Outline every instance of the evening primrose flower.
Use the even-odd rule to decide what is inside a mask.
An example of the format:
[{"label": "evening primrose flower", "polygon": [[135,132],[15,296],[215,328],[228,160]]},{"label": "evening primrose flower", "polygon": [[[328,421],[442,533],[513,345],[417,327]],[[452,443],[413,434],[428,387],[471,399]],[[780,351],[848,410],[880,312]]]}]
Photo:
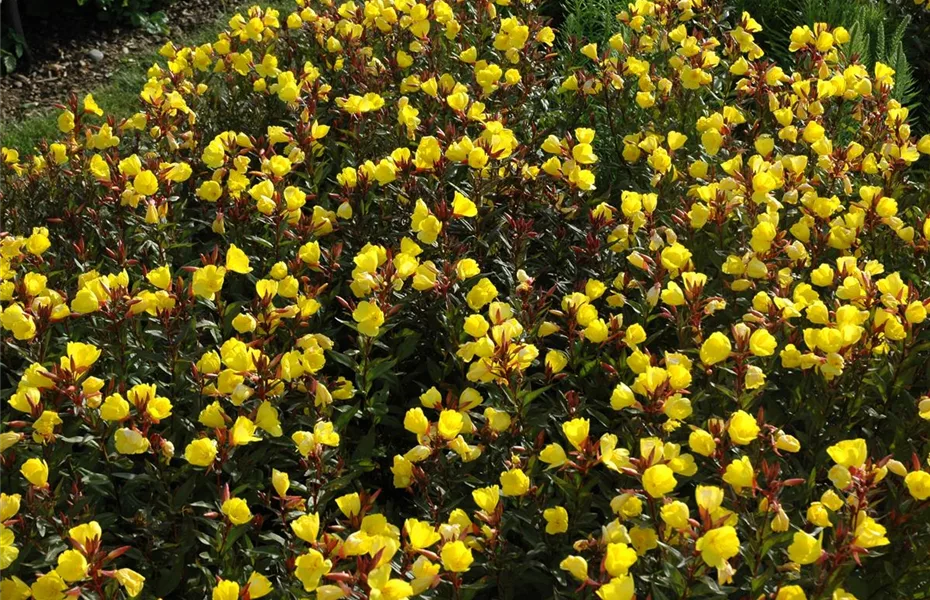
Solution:
[{"label": "evening primrose flower", "polygon": [[36,458],[32,458],[25,461],[21,468],[21,473],[30,484],[38,488],[45,488],[48,484],[49,468],[45,460]]},{"label": "evening primrose flower", "polygon": [[474,560],[471,550],[462,541],[452,541],[443,545],[440,554],[443,566],[446,570],[458,573],[465,572],[469,569]]},{"label": "evening primrose flower", "polygon": [[565,558],[561,561],[560,566],[561,569],[567,571],[576,579],[580,581],[586,581],[588,577],[588,565],[586,560],[582,557],[573,555]]},{"label": "evening primrose flower", "polygon": [[911,496],[918,501],[922,501],[930,498],[930,473],[923,471],[915,471],[907,474],[904,481],[907,488]]},{"label": "evening primrose flower", "polygon": [[807,565],[816,562],[820,557],[822,553],[822,538],[816,538],[802,531],[799,531],[794,534],[792,543],[788,548],[788,555],[790,560],[801,565]]},{"label": "evening primrose flower", "polygon": [[227,251],[226,258],[225,267],[227,271],[243,274],[251,273],[252,269],[249,264],[249,257],[239,248],[235,244],[231,244]]},{"label": "evening primrose flower", "polygon": [[89,565],[83,554],[76,550],[66,550],[59,555],[57,561],[57,566],[55,570],[62,578],[65,582],[69,583],[79,581],[86,577]]},{"label": "evening primrose flower", "polygon": [[141,454],[147,452],[150,446],[150,441],[137,430],[129,428],[120,428],[114,434],[114,441],[117,452],[121,454]]},{"label": "evening primrose flower", "polygon": [[568,440],[576,450],[581,451],[588,438],[590,423],[588,419],[578,418],[562,423],[562,430]]},{"label": "evening primrose flower", "polygon": [[431,524],[415,519],[407,519],[404,524],[404,530],[407,534],[412,548],[418,550],[427,548],[439,541],[442,537]]},{"label": "evening primrose flower", "polygon": [[59,600],[64,597],[64,592],[67,588],[67,584],[57,571],[53,570],[48,573],[39,576],[32,585],[30,589],[32,596],[35,600]]},{"label": "evening primrose flower", "polygon": [[762,357],[773,355],[777,347],[777,343],[774,337],[766,329],[760,329],[753,332],[749,339],[750,349],[753,355]]},{"label": "evening primrose flower", "polygon": [[744,411],[739,410],[732,415],[727,428],[727,432],[731,440],[735,443],[741,445],[745,445],[750,443],[756,439],[760,431],[756,419]]},{"label": "evening primrose flower", "polygon": [[547,534],[553,535],[566,532],[568,527],[568,523],[569,517],[566,509],[561,506],[545,509],[543,515],[546,522],[546,526],[545,530]]},{"label": "evening primrose flower", "polygon": [[807,600],[807,597],[802,587],[797,585],[790,585],[779,588],[775,600]]},{"label": "evening primrose flower", "polygon": [[485,513],[490,514],[494,513],[499,502],[500,494],[500,489],[498,485],[491,486],[477,489],[472,492],[472,497],[475,502]]},{"label": "evening primrose flower", "polygon": [[522,496],[528,492],[530,484],[529,478],[522,469],[515,468],[500,474],[500,480],[503,496]]},{"label": "evening primrose flower", "polygon": [[710,366],[723,361],[729,357],[732,347],[729,339],[722,333],[718,332],[714,332],[702,345],[700,349],[700,357],[703,363]]},{"label": "evening primrose flower", "polygon": [[301,555],[296,558],[295,563],[296,568],[295,574],[304,586],[305,591],[310,592],[314,591],[319,585],[321,577],[331,571],[333,563],[330,559],[325,559],[321,553],[314,549],[309,549],[306,553]]},{"label": "evening primrose flower", "polygon": [[133,598],[139,595],[144,587],[145,577],[133,570],[128,568],[121,568],[114,571],[114,576],[123,587],[129,597]]},{"label": "evening primrose flower", "polygon": [[863,512],[859,512],[854,531],[853,545],[866,549],[888,545],[890,542],[886,536],[887,531],[885,527],[877,522],[870,516]]},{"label": "evening primrose flower", "polygon": [[702,559],[707,565],[720,569],[724,567],[726,561],[738,554],[740,546],[736,531],[732,526],[726,525],[710,530],[698,539],[695,547],[700,554]]},{"label": "evening primrose flower", "polygon": [[647,493],[653,498],[659,498],[663,497],[674,489],[677,485],[677,481],[671,468],[663,464],[658,464],[647,468],[642,477],[643,486]]},{"label": "evening primrose flower", "polygon": [[190,443],[185,450],[185,459],[190,463],[196,466],[207,467],[212,465],[217,455],[217,441],[207,438],[201,438]]},{"label": "evening primrose flower", "polygon": [[450,440],[456,437],[462,429],[464,425],[464,418],[462,414],[456,411],[449,410],[445,410],[440,413],[438,425],[438,430],[441,436],[445,439]]},{"label": "evening primrose flower", "polygon": [[311,543],[316,541],[320,528],[320,518],[318,513],[308,513],[299,517],[290,524],[291,530],[301,539],[306,542]]},{"label": "evening primrose flower", "polygon": [[852,440],[845,440],[831,446],[827,450],[828,455],[839,465],[848,468],[862,468],[868,457],[868,453],[865,440],[860,438]]},{"label": "evening primrose flower", "polygon": [[453,208],[453,216],[458,218],[473,217],[477,215],[477,208],[474,202],[457,191],[454,193]]},{"label": "evening primrose flower", "polygon": [[750,457],[744,456],[728,464],[723,477],[723,481],[731,485],[736,493],[740,493],[744,487],[753,487],[754,475],[754,470],[749,458]]},{"label": "evening primrose flower", "polygon": [[352,315],[357,324],[359,332],[370,337],[376,337],[380,331],[380,327],[385,320],[383,311],[375,304],[369,301],[361,301],[357,306]]},{"label": "evening primrose flower", "polygon": [[620,410],[634,405],[636,401],[634,395],[633,390],[627,385],[623,383],[619,383],[613,390],[610,399],[610,404],[612,409],[616,410]]},{"label": "evening primrose flower", "polygon": [[15,535],[12,530],[0,523],[0,569],[6,569],[19,557],[19,548],[15,545]]},{"label": "evening primrose flower", "polygon": [[613,577],[610,581],[599,588],[596,593],[601,600],[631,600],[635,593],[633,577],[629,575],[624,575],[617,577]]},{"label": "evening primrose flower", "polygon": [[663,521],[672,528],[679,529],[686,529],[689,525],[689,511],[688,506],[684,503],[677,500],[663,505],[660,511],[660,515]]},{"label": "evening primrose flower", "polygon": [[246,502],[239,498],[230,498],[223,503],[222,508],[223,514],[227,516],[231,523],[235,525],[241,525],[252,521],[252,514]]},{"label": "evening primrose flower", "polygon": [[337,506],[340,510],[347,518],[351,518],[361,512],[361,501],[358,493],[353,493],[344,495],[336,499]]},{"label": "evening primrose flower", "polygon": [[0,523],[10,519],[18,513],[21,505],[21,494],[12,494],[0,493]]}]

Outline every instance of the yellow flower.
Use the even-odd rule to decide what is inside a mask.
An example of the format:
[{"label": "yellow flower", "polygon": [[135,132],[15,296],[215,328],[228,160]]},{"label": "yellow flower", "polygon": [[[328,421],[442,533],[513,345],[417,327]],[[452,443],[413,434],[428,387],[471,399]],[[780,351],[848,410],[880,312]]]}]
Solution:
[{"label": "yellow flower", "polygon": [[908,473],[904,480],[909,492],[913,498],[919,501],[923,501],[930,497],[930,474],[925,471],[916,471]]},{"label": "yellow flower", "polygon": [[21,494],[13,494],[9,495],[5,493],[0,493],[0,522],[4,522],[10,519],[18,513],[21,505]]},{"label": "yellow flower", "polygon": [[75,114],[69,110],[64,110],[57,118],[57,125],[59,130],[64,133],[69,133],[75,128]]},{"label": "yellow flower", "polygon": [[128,596],[132,598],[138,596],[144,587],[145,577],[129,568],[116,569],[114,575],[117,580],[124,588]]},{"label": "yellow flower", "polygon": [[32,596],[35,600],[61,600],[65,597],[64,592],[67,588],[66,581],[54,570],[46,574],[39,576],[30,589]]},{"label": "yellow flower", "polygon": [[466,297],[466,301],[471,309],[477,311],[495,299],[498,295],[498,291],[491,281],[486,278],[482,278],[479,282],[474,285],[468,293]]},{"label": "yellow flower", "polygon": [[891,542],[885,537],[886,531],[885,527],[877,523],[874,519],[863,512],[860,512],[855,527],[854,534],[853,545],[866,549],[887,545]]},{"label": "yellow flower", "polygon": [[226,254],[226,259],[225,266],[226,270],[242,274],[250,273],[252,269],[249,265],[249,258],[243,251],[234,244],[230,244]]},{"label": "yellow flower", "polygon": [[208,265],[205,267],[199,268],[194,272],[192,280],[192,286],[194,294],[200,297],[210,300],[214,300],[216,292],[218,292],[222,289],[226,272],[225,267],[217,267],[214,265]]},{"label": "yellow flower", "polygon": [[[418,407],[407,410],[404,420],[404,428],[409,431],[418,435],[425,435],[429,429],[430,424],[422,409]],[[454,437],[457,433],[450,437]]]},{"label": "yellow flower", "polygon": [[296,568],[295,574],[302,583],[306,592],[313,592],[319,585],[320,580],[322,576],[330,572],[332,565],[332,561],[328,559],[324,559],[323,555],[315,549],[309,549],[306,553],[301,555],[296,558],[295,563]]},{"label": "yellow flower", "polygon": [[357,324],[359,332],[370,337],[376,337],[380,331],[380,327],[384,322],[384,313],[377,305],[369,301],[361,301],[357,306],[352,315]]},{"label": "yellow flower", "polygon": [[780,588],[775,599],[776,600],[808,600],[803,588],[797,585],[788,585]]},{"label": "yellow flower", "polygon": [[245,445],[262,439],[254,435],[256,428],[256,424],[247,417],[239,416],[235,422],[231,430],[230,439],[230,443],[234,446]]},{"label": "yellow flower", "polygon": [[607,545],[607,550],[604,562],[604,567],[612,577],[622,576],[627,574],[630,568],[637,560],[637,552],[624,543],[611,543]]},{"label": "yellow flower", "polygon": [[567,439],[577,451],[581,451],[587,440],[589,433],[590,424],[589,419],[577,418],[562,424],[562,430]]},{"label": "yellow flower", "polygon": [[6,569],[19,557],[19,549],[15,545],[15,536],[12,530],[0,523],[0,569]]},{"label": "yellow flower", "polygon": [[727,428],[728,435],[733,442],[740,445],[745,445],[750,443],[756,439],[760,431],[756,419],[744,411],[740,410],[732,415]]},{"label": "yellow flower", "polygon": [[622,576],[613,578],[607,583],[601,586],[596,593],[601,600],[632,600],[635,593],[634,581],[631,575],[624,575]]},{"label": "yellow flower", "polygon": [[319,533],[320,525],[320,518],[318,513],[308,513],[299,517],[290,524],[292,531],[301,539],[309,543],[315,542]]},{"label": "yellow flower", "polygon": [[806,514],[806,518],[808,522],[818,527],[831,527],[832,525],[829,512],[823,503],[819,502],[813,502],[809,507]]},{"label": "yellow flower", "polygon": [[217,441],[207,438],[201,438],[190,443],[185,450],[185,459],[190,463],[196,466],[207,467],[212,465],[217,455]]},{"label": "yellow flower", "polygon": [[478,214],[476,204],[472,201],[457,191],[454,193],[453,208],[453,216],[458,218],[469,217],[473,217]]},{"label": "yellow flower", "polygon": [[344,515],[349,518],[359,514],[361,510],[361,505],[359,493],[352,493],[340,497],[336,499],[337,506]]},{"label": "yellow flower", "polygon": [[868,457],[868,452],[865,439],[858,438],[857,439],[840,441],[827,449],[828,454],[838,465],[849,468],[862,468]]},{"label": "yellow flower", "polygon": [[219,580],[213,589],[211,599],[214,600],[238,600],[240,593],[240,587],[238,583],[226,580]]},{"label": "yellow flower", "polygon": [[223,503],[222,507],[222,511],[234,525],[241,525],[252,521],[252,514],[246,502],[239,498],[230,498]]},{"label": "yellow flower", "polygon": [[530,485],[530,481],[527,475],[519,468],[515,468],[500,474],[500,482],[502,489],[503,496],[521,496],[527,493]]},{"label": "yellow flower", "polygon": [[272,475],[272,484],[277,494],[281,497],[285,496],[290,486],[290,482],[288,474],[273,468]]},{"label": "yellow flower", "polygon": [[545,509],[543,515],[546,522],[546,533],[552,535],[566,532],[568,528],[568,513],[566,509],[561,506]]},{"label": "yellow flower", "polygon": [[588,578],[588,568],[587,561],[583,558],[579,556],[569,556],[562,560],[560,564],[560,568],[568,572],[579,581],[586,581]]},{"label": "yellow flower", "polygon": [[141,454],[147,452],[150,446],[149,440],[136,429],[124,428],[120,428],[114,434],[114,441],[116,450],[121,454]]},{"label": "yellow flower", "polygon": [[21,472],[30,484],[36,487],[43,488],[48,485],[49,468],[47,464],[44,460],[36,458],[32,458],[25,461],[21,468]]},{"label": "yellow flower", "polygon": [[698,539],[695,547],[700,553],[705,564],[719,569],[723,567],[725,562],[739,553],[740,543],[735,529],[731,526],[726,525],[711,530]]},{"label": "yellow flower", "polygon": [[92,366],[101,357],[101,350],[94,345],[77,342],[68,342],[66,352],[66,356],[61,358],[60,364],[63,369],[74,372],[85,370]]},{"label": "yellow flower", "polygon": [[411,546],[416,550],[425,549],[439,541],[442,537],[431,524],[415,519],[407,519],[404,524],[404,528],[409,538]]},{"label": "yellow flower", "polygon": [[751,336],[749,341],[750,345],[750,351],[756,356],[764,357],[773,355],[777,345],[775,338],[766,329],[757,329]]},{"label": "yellow flower", "polygon": [[723,477],[723,481],[731,485],[738,494],[745,487],[752,487],[754,478],[754,470],[749,458],[744,456],[739,459],[732,461],[727,467]]},{"label": "yellow flower", "polygon": [[94,99],[92,94],[87,94],[83,100],[83,108],[84,112],[94,114],[98,116],[102,116],[104,114],[102,109],[98,105]]},{"label": "yellow flower", "polygon": [[487,514],[493,514],[495,511],[499,502],[500,494],[500,489],[498,485],[477,489],[472,492],[473,501]]},{"label": "yellow flower", "polygon": [[612,392],[610,400],[611,408],[615,410],[621,410],[635,404],[635,398],[632,389],[626,384],[621,383],[616,386]]},{"label": "yellow flower", "polygon": [[97,521],[92,521],[88,523],[81,524],[71,528],[68,533],[69,537],[77,541],[82,545],[86,547],[90,543],[94,541],[99,541],[102,535],[102,529]]},{"label": "yellow flower", "polygon": [[643,486],[647,493],[653,498],[659,498],[663,497],[677,486],[677,481],[671,468],[663,464],[658,464],[647,468],[643,474],[642,480]]},{"label": "yellow flower", "polygon": [[143,196],[149,196],[155,194],[158,190],[158,179],[152,171],[148,170],[142,170],[133,178],[133,188],[135,192]]},{"label": "yellow flower", "polygon": [[413,588],[410,583],[401,579],[391,579],[392,569],[390,564],[386,564],[371,570],[368,575],[368,584],[372,592],[371,596],[378,597],[384,600],[404,600],[413,594]]},{"label": "yellow flower", "polygon": [[55,570],[62,578],[64,581],[69,583],[82,580],[87,576],[88,563],[83,554],[76,550],[66,550],[59,555],[57,561],[57,566]]},{"label": "yellow flower", "polygon": [[156,287],[163,290],[168,290],[171,284],[171,274],[169,265],[165,265],[149,271],[146,275],[146,279]]},{"label": "yellow flower", "polygon": [[696,429],[690,434],[688,444],[690,449],[694,452],[703,456],[709,456],[715,452],[716,448],[716,443],[713,436],[703,429]]},{"label": "yellow flower", "polygon": [[725,360],[729,357],[732,347],[729,339],[722,333],[718,332],[714,332],[702,345],[700,349],[700,357],[703,363],[707,365],[712,365]]},{"label": "yellow flower", "polygon": [[448,410],[443,410],[440,414],[438,425],[438,430],[441,436],[445,439],[450,440],[456,437],[462,429],[464,425],[464,418],[462,414],[456,411]]},{"label": "yellow flower", "polygon": [[788,556],[791,561],[803,565],[807,565],[812,564],[818,560],[822,553],[822,540],[814,537],[802,531],[794,533],[792,544],[788,548]]},{"label": "yellow flower", "polygon": [[444,544],[440,553],[443,566],[446,570],[459,573],[467,571],[474,560],[471,550],[461,541],[453,541]]},{"label": "yellow flower", "polygon": [[663,505],[660,512],[660,516],[665,523],[671,527],[677,529],[686,529],[689,525],[689,510],[687,505],[680,501],[673,501],[673,502]]}]

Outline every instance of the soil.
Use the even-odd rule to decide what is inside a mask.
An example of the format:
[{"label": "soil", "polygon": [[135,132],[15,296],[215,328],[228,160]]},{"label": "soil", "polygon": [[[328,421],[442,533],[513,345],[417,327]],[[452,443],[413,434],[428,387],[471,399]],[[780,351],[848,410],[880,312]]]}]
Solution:
[{"label": "soil", "polygon": [[[36,19],[23,14],[23,25],[33,58],[27,69],[4,75],[0,80],[0,122],[19,119],[47,109],[66,100],[72,92],[81,95],[107,82],[123,64],[137,59],[138,55],[157,49],[169,39],[175,39],[212,22],[236,5],[235,0],[180,0],[169,5],[164,10],[167,16],[167,31],[154,34],[143,29],[97,22],[92,15],[78,14]],[[20,1],[21,12],[24,2]]]}]

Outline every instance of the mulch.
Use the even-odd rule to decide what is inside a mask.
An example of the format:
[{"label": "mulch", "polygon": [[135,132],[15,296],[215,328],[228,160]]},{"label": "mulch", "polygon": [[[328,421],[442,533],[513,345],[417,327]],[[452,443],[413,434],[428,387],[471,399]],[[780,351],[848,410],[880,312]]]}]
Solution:
[{"label": "mulch", "polygon": [[[30,22],[24,17],[24,27],[33,57],[28,71],[11,73],[0,78],[0,123],[20,119],[45,110],[66,100],[72,92],[81,95],[107,82],[124,65],[135,60],[138,55],[158,48],[168,40],[174,40],[215,20],[238,3],[231,0],[179,0],[166,8],[168,30],[164,33],[152,34],[140,28],[110,25],[69,17],[52,18]],[[100,56],[92,50],[102,53],[102,60],[94,60]]]}]

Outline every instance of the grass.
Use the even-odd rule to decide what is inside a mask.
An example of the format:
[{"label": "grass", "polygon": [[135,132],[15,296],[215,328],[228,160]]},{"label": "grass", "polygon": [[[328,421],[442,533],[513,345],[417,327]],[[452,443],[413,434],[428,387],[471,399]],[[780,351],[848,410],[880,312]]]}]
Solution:
[{"label": "grass", "polygon": [[[113,76],[107,83],[90,89],[80,90],[80,94],[92,93],[100,106],[109,114],[122,118],[136,112],[140,107],[138,95],[147,78],[146,71],[154,62],[164,61],[155,48],[123,57],[114,70]],[[21,152],[31,151],[42,139],[52,139],[58,132],[56,120],[59,111],[52,107],[20,119],[0,123],[0,140],[4,147],[16,148]],[[238,0],[212,21],[172,41],[177,45],[197,45],[214,40],[218,33],[228,28],[228,22],[231,17],[253,5],[275,8],[282,12],[281,22],[296,6],[293,0]],[[58,100],[65,102],[66,98]]]}]

